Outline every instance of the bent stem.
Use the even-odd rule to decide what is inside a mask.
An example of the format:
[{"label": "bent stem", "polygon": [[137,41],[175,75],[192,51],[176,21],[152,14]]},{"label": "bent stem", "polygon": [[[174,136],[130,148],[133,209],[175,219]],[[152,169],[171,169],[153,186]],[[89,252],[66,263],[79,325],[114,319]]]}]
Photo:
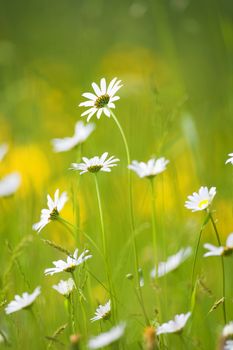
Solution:
[{"label": "bent stem", "polygon": [[107,250],[106,236],[104,223],[103,216],[102,204],[101,199],[98,181],[97,174],[96,172],[94,175],[95,183],[97,198],[98,203],[100,220],[102,236],[103,253],[104,257],[105,266],[108,284],[109,292],[110,292],[111,306],[112,310],[113,320],[115,320],[115,305],[113,295],[113,287],[111,279],[111,275],[109,263],[108,259]]},{"label": "bent stem", "polygon": [[[221,260],[222,276],[222,287],[223,301],[222,306],[223,304],[223,316],[225,324],[227,323],[226,311],[225,300],[225,271],[224,260],[223,256],[221,256]],[[211,212],[210,211],[209,216],[214,230],[218,243],[218,245],[221,246],[221,242],[217,227],[215,223]]]},{"label": "bent stem", "polygon": [[[143,309],[144,310],[145,309],[141,290],[140,284],[140,280],[138,272],[139,268],[138,257],[137,246],[136,242],[135,229],[135,224],[133,206],[132,188],[131,173],[130,169],[128,169],[128,175],[129,195],[130,217],[132,239],[133,245],[134,261],[134,265],[136,280],[136,285],[139,292],[140,300],[141,298],[141,305],[143,304],[142,310]],[[129,149],[126,137],[121,125],[116,116],[112,111],[110,108],[109,111],[120,132],[124,145],[126,153],[127,161],[128,166],[129,166],[131,161]],[[146,324],[148,323],[147,318],[146,316],[145,319]]]}]

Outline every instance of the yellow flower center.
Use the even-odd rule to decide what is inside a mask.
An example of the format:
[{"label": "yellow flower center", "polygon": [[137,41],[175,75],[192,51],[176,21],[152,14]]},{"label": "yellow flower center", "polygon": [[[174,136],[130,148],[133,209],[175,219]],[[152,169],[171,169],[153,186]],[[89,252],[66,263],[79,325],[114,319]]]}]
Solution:
[{"label": "yellow flower center", "polygon": [[201,210],[204,206],[208,205],[209,201],[208,199],[205,199],[203,200],[198,203],[198,206]]}]

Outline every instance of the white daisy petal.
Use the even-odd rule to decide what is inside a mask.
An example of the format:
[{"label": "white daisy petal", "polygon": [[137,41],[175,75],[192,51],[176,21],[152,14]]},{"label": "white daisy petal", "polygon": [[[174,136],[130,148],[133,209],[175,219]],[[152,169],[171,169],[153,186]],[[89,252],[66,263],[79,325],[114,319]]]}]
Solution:
[{"label": "white daisy petal", "polygon": [[21,297],[18,295],[15,296],[15,300],[11,301],[6,307],[5,310],[6,314],[10,314],[12,313],[28,307],[32,304],[41,292],[40,287],[37,287],[32,294],[28,294],[27,292],[23,293],[22,297]]},{"label": "white daisy petal", "polygon": [[99,334],[98,336],[94,337],[89,340],[88,345],[89,349],[97,349],[108,346],[109,345],[118,340],[124,335],[125,327],[126,327],[125,323],[121,323],[116,326],[112,328],[108,331],[104,333]]},{"label": "white daisy petal", "polygon": [[169,333],[177,333],[182,331],[188,320],[191,315],[191,312],[189,312],[185,314],[175,315],[174,320],[171,320],[157,327],[156,333],[157,335]]},{"label": "white daisy petal", "polygon": [[170,162],[163,157],[161,158],[156,158],[150,159],[147,163],[141,162],[139,162],[135,160],[127,167],[132,170],[141,178],[151,178],[161,173],[166,170],[166,166]]},{"label": "white daisy petal", "polygon": [[78,106],[85,107],[92,107],[81,114],[81,116],[87,116],[87,123],[96,112],[99,120],[103,112],[109,118],[111,114],[109,110],[115,108],[115,104],[112,102],[119,100],[120,98],[119,96],[115,96],[115,93],[123,86],[119,84],[121,81],[116,78],[112,79],[109,85],[107,87],[106,79],[102,78],[100,81],[100,87],[94,82],[91,84],[95,94],[91,93],[85,93],[81,95],[87,99],[87,101],[81,102]]},{"label": "white daisy petal", "polygon": [[84,172],[88,172],[95,173],[99,171],[108,172],[112,171],[111,170],[110,168],[117,165],[116,163],[120,160],[112,156],[108,159],[107,160],[108,152],[104,152],[101,157],[96,156],[92,158],[88,159],[89,158],[83,157],[82,159],[84,163],[72,163],[70,169],[79,171],[82,170],[82,172],[80,172],[80,175],[84,173]]},{"label": "white daisy petal", "polygon": [[67,192],[63,192],[60,197],[58,188],[55,192],[54,196],[54,200],[49,196],[51,195],[47,195],[47,204],[49,209],[42,209],[41,212],[40,221],[34,224],[33,223],[32,229],[38,232],[39,233],[50,221],[55,220],[59,214],[59,213],[63,208],[68,199]]}]

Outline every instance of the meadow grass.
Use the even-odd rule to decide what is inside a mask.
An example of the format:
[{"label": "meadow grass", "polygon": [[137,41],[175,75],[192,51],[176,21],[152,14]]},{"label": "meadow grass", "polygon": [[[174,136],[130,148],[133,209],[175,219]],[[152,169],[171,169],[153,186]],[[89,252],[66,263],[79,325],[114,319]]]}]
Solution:
[{"label": "meadow grass", "polygon": [[[130,3],[113,1],[111,6],[105,1],[80,1],[69,8],[66,4],[57,3],[56,12],[52,15],[55,4],[47,5],[45,13],[33,3],[29,9],[24,2],[18,12],[29,24],[19,22],[17,11],[8,3],[3,6],[7,23],[17,23],[18,29],[8,33],[6,24],[2,24],[4,36],[0,43],[1,96],[0,101],[0,144],[6,142],[9,146],[8,152],[0,163],[0,178],[16,170],[21,174],[21,185],[14,195],[0,198],[1,289],[0,296],[0,348],[27,349],[86,349],[89,339],[125,321],[125,331],[120,340],[108,347],[114,349],[220,349],[219,341],[225,322],[233,320],[233,304],[232,255],[205,258],[203,244],[208,242],[218,246],[215,230],[223,246],[232,229],[233,205],[233,168],[231,164],[225,165],[228,153],[233,152],[232,137],[232,99],[230,95],[232,28],[227,5],[206,0],[202,3],[183,2],[141,1],[138,7]],[[90,121],[97,127],[84,143],[68,152],[54,153],[50,140],[73,135],[75,122],[87,119],[80,116],[85,109],[77,106],[85,99],[80,94],[92,90],[91,82],[106,76],[108,84],[114,76],[120,77],[124,85],[117,93],[120,97],[110,118],[102,115],[98,121],[94,115]],[[38,221],[41,209],[46,207],[46,194],[53,195],[57,188],[67,192],[69,198],[59,216],[66,221],[52,220],[39,234],[32,230],[32,225]],[[82,174],[69,170],[71,163],[80,162],[83,155],[89,158],[102,155],[105,151],[121,160],[110,173],[98,172],[98,185],[93,173]],[[167,169],[152,181],[138,176],[126,167],[131,160],[146,161],[155,156],[169,159]],[[184,206],[187,197],[202,186],[216,186],[217,192],[211,204],[213,219],[204,211],[193,213]],[[73,273],[64,272],[50,276],[44,276],[44,270],[53,266],[52,262],[61,259],[65,261],[74,253],[75,248],[79,248],[79,254],[88,248],[92,257],[77,267]],[[192,247],[192,254],[175,270],[160,278],[153,279],[150,274],[155,265],[188,246]],[[30,310],[22,310],[6,316],[5,309],[16,294],[32,293],[37,286],[41,286],[41,292]],[[173,319],[175,314],[192,312],[181,334],[155,335],[159,325]],[[76,287],[68,299],[51,287],[70,277],[74,278]],[[91,322],[97,307],[106,304],[110,298],[113,312],[105,320]],[[223,302],[222,266],[221,258],[224,262],[225,298]],[[52,18],[58,31],[50,30]],[[201,233],[199,248],[195,253],[200,229]],[[116,128],[115,115],[122,129]],[[26,35],[25,28],[31,27],[31,32]],[[224,321],[223,305],[227,311]],[[71,40],[73,32],[77,42]]]}]

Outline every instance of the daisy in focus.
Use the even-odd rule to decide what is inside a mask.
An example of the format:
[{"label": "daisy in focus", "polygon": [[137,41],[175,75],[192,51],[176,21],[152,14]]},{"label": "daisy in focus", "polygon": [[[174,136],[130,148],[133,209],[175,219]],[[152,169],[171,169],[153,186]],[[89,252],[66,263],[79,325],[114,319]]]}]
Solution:
[{"label": "daisy in focus", "polygon": [[188,320],[191,315],[191,312],[187,312],[189,313],[183,314],[175,315],[174,320],[171,320],[166,323],[164,323],[157,328],[156,333],[157,335],[169,333],[178,333],[182,331]]},{"label": "daisy in focus", "polygon": [[0,147],[0,161],[2,161],[8,151],[8,145],[6,144],[1,144]]},{"label": "daisy in focus", "polygon": [[120,339],[124,334],[126,325],[124,324],[126,323],[121,323],[116,326],[112,328],[108,331],[90,339],[88,343],[88,347],[91,349],[98,349],[104,347],[105,347]]},{"label": "daisy in focus", "polygon": [[81,175],[88,172],[95,173],[99,172],[100,171],[107,172],[111,172],[111,167],[117,166],[116,162],[120,161],[119,160],[113,156],[107,159],[108,155],[108,152],[104,152],[101,157],[96,156],[92,158],[89,159],[85,157],[82,158],[83,162],[84,163],[72,163],[70,169],[80,171],[80,175]]},{"label": "daisy in focus", "polygon": [[95,125],[92,123],[85,125],[82,121],[78,121],[75,126],[75,132],[73,136],[71,137],[66,137],[61,139],[57,138],[52,140],[51,142],[52,142],[54,152],[63,152],[68,151],[72,149],[82,143],[86,141],[87,137],[88,138],[95,128]]},{"label": "daisy in focus", "polygon": [[55,261],[52,263],[56,266],[52,268],[49,268],[44,271],[45,275],[53,275],[57,273],[64,272],[71,272],[71,273],[75,270],[77,266],[82,264],[84,262],[92,257],[92,255],[86,255],[90,252],[87,250],[85,250],[81,253],[79,257],[78,256],[78,249],[76,249],[72,257],[68,256],[66,261],[61,260]]},{"label": "daisy in focus", "polygon": [[151,272],[151,277],[154,278],[158,277],[158,278],[162,277],[168,273],[178,268],[187,258],[191,256],[192,252],[192,248],[190,247],[185,247],[187,248],[182,248],[175,254],[169,257],[168,257],[167,261],[159,263],[157,268],[154,268]]},{"label": "daisy in focus", "polygon": [[225,164],[231,163],[233,166],[233,153],[229,153],[228,156],[230,157],[226,160]]},{"label": "daisy in focus", "polygon": [[40,287],[37,287],[32,294],[29,294],[26,292],[22,294],[22,297],[18,295],[15,296],[15,299],[8,304],[5,309],[6,314],[10,314],[20,310],[23,309],[25,309],[32,305],[35,300],[39,295],[41,292]]},{"label": "daisy in focus", "polygon": [[63,192],[60,197],[59,194],[59,190],[58,188],[55,192],[54,196],[54,200],[49,196],[51,195],[47,195],[47,201],[48,209],[42,209],[41,212],[40,221],[34,224],[33,224],[32,228],[39,233],[50,221],[58,219],[60,211],[61,211],[68,199],[67,192]]},{"label": "daisy in focus", "polygon": [[169,160],[167,160],[163,157],[159,158],[156,158],[150,159],[147,163],[143,162],[139,162],[135,160],[127,167],[132,170],[141,178],[152,178],[166,170],[166,167],[169,162]]},{"label": "daisy in focus", "polygon": [[0,180],[0,197],[7,197],[13,195],[18,189],[21,183],[21,177],[19,173],[15,172],[10,174],[9,174],[4,177]]},{"label": "daisy in focus", "polygon": [[70,294],[71,294],[75,287],[74,279],[70,278],[69,279],[65,281],[61,280],[58,284],[59,285],[53,285],[53,289],[54,289],[61,294],[67,298],[69,298]]},{"label": "daisy in focus", "polygon": [[95,312],[95,316],[92,318],[91,319],[92,322],[103,319],[104,320],[105,320],[109,319],[111,312],[111,302],[110,300],[104,305],[99,305]]},{"label": "daisy in focus", "polygon": [[120,99],[120,97],[115,95],[118,90],[122,87],[121,80],[117,80],[117,78],[112,79],[107,87],[106,79],[102,78],[100,82],[100,86],[93,82],[92,87],[94,91],[94,94],[89,92],[82,94],[83,97],[87,98],[87,101],[80,103],[79,106],[84,107],[88,107],[88,110],[82,113],[81,116],[87,116],[87,123],[96,112],[97,115],[98,120],[103,113],[108,117],[110,117],[110,110],[115,108],[114,102]]},{"label": "daisy in focus", "polygon": [[211,187],[209,190],[207,187],[203,187],[203,185],[199,190],[199,192],[194,192],[192,195],[188,196],[188,200],[185,203],[185,207],[193,212],[204,210],[209,208],[212,202],[212,201],[216,194],[216,187]]},{"label": "daisy in focus", "polygon": [[233,233],[231,233],[227,238],[225,246],[215,246],[209,243],[205,243],[204,246],[204,248],[208,250],[204,255],[204,257],[214,256],[218,256],[229,255],[233,252]]}]

